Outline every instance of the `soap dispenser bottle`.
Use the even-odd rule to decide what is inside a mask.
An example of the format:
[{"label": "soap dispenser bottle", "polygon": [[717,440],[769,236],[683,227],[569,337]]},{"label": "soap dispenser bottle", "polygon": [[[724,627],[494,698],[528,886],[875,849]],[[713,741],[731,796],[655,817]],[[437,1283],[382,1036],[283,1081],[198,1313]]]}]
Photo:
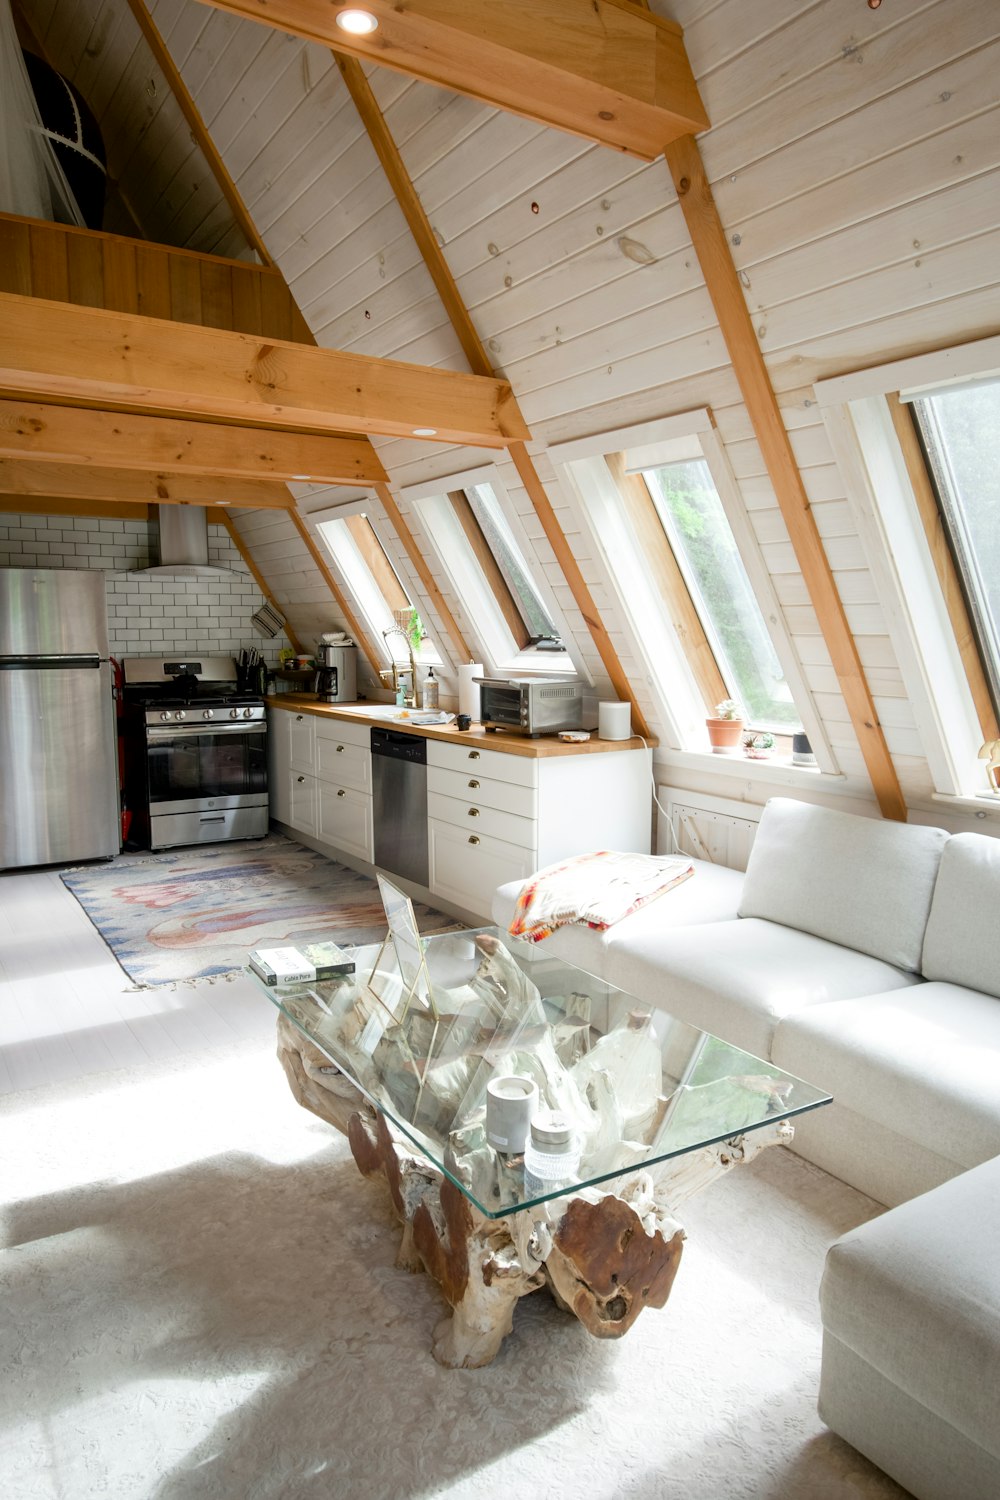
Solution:
[{"label": "soap dispenser bottle", "polygon": [[420,705],[423,710],[437,711],[439,704],[439,683],[431,666],[421,688],[421,700]]}]

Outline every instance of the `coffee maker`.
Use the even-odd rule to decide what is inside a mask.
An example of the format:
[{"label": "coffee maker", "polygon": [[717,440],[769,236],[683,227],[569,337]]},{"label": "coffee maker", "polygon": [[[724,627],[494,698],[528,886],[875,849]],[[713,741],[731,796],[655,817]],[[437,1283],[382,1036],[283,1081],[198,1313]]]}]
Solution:
[{"label": "coffee maker", "polygon": [[346,637],[337,642],[320,641],[316,655],[318,666],[315,689],[318,701],[328,703],[352,703],[357,701],[357,647]]}]

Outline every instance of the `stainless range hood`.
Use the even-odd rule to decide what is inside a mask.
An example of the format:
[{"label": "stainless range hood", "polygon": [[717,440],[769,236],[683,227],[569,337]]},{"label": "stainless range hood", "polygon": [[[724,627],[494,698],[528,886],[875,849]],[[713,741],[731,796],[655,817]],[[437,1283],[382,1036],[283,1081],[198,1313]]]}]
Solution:
[{"label": "stainless range hood", "polygon": [[230,569],[209,565],[207,515],[204,507],[189,505],[171,504],[158,506],[156,520],[150,524],[150,554],[158,559],[148,567],[136,571],[144,576],[157,575],[181,578],[218,578],[235,576]]}]

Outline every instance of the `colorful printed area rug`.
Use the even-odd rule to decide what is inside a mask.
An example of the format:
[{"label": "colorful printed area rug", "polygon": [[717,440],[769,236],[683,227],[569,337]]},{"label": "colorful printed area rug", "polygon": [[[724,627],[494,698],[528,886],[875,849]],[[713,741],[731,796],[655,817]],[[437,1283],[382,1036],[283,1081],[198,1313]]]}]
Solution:
[{"label": "colorful printed area rug", "polygon": [[[376,881],[279,835],[246,844],[227,844],[134,860],[126,858],[107,868],[69,871],[60,875],[127,974],[142,988],[221,975],[244,967],[250,949],[327,938],[345,946],[382,941],[387,929]],[[455,920],[419,902],[413,903],[419,928],[425,934],[456,929]]]}]

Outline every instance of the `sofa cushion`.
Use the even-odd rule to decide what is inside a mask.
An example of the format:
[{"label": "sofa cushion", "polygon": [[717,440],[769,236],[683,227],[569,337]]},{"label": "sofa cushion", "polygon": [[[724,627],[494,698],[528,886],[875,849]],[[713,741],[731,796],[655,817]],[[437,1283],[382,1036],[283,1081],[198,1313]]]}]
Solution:
[{"label": "sofa cushion", "polygon": [[607,934],[605,977],[619,987],[693,1025],[765,1059],[770,1057],[771,1037],[780,1018],[792,1011],[831,1000],[913,985],[916,976],[858,952],[793,929],[758,919],[743,919],[625,937],[623,925]]},{"label": "sofa cushion", "polygon": [[1000,997],[1000,924],[997,919],[1000,908],[1000,840],[983,835],[963,832],[950,838],[943,853],[924,939],[922,971],[927,979],[948,981]]},{"label": "sofa cushion", "polygon": [[924,931],[941,853],[949,837],[943,830],[861,817],[789,799],[770,799],[762,816],[751,853],[738,915],[765,918],[863,952],[899,968],[919,972]]},{"label": "sofa cushion", "polygon": [[[571,924],[557,930],[538,946],[543,956],[551,954],[601,977],[605,977],[607,942],[613,933],[626,938],[698,923],[735,918],[743,879],[741,872],[706,861],[693,859],[694,875],[604,932],[582,925]],[[513,881],[500,886],[493,896],[492,915],[497,925],[506,930],[509,926],[523,882]]]},{"label": "sofa cushion", "polygon": [[824,1328],[913,1398],[994,1456],[1000,1456],[1000,1277],[995,1247],[1000,1239],[1000,1160],[992,1160],[848,1233],[829,1250],[820,1295]]},{"label": "sofa cushion", "polygon": [[973,1167],[1000,1152],[1000,1001],[973,990],[933,981],[884,994],[817,1005],[787,1016],[776,1029],[772,1055],[778,1065],[830,1091],[839,1104],[872,1122],[872,1151],[879,1150],[878,1126],[885,1127],[962,1166]]}]

